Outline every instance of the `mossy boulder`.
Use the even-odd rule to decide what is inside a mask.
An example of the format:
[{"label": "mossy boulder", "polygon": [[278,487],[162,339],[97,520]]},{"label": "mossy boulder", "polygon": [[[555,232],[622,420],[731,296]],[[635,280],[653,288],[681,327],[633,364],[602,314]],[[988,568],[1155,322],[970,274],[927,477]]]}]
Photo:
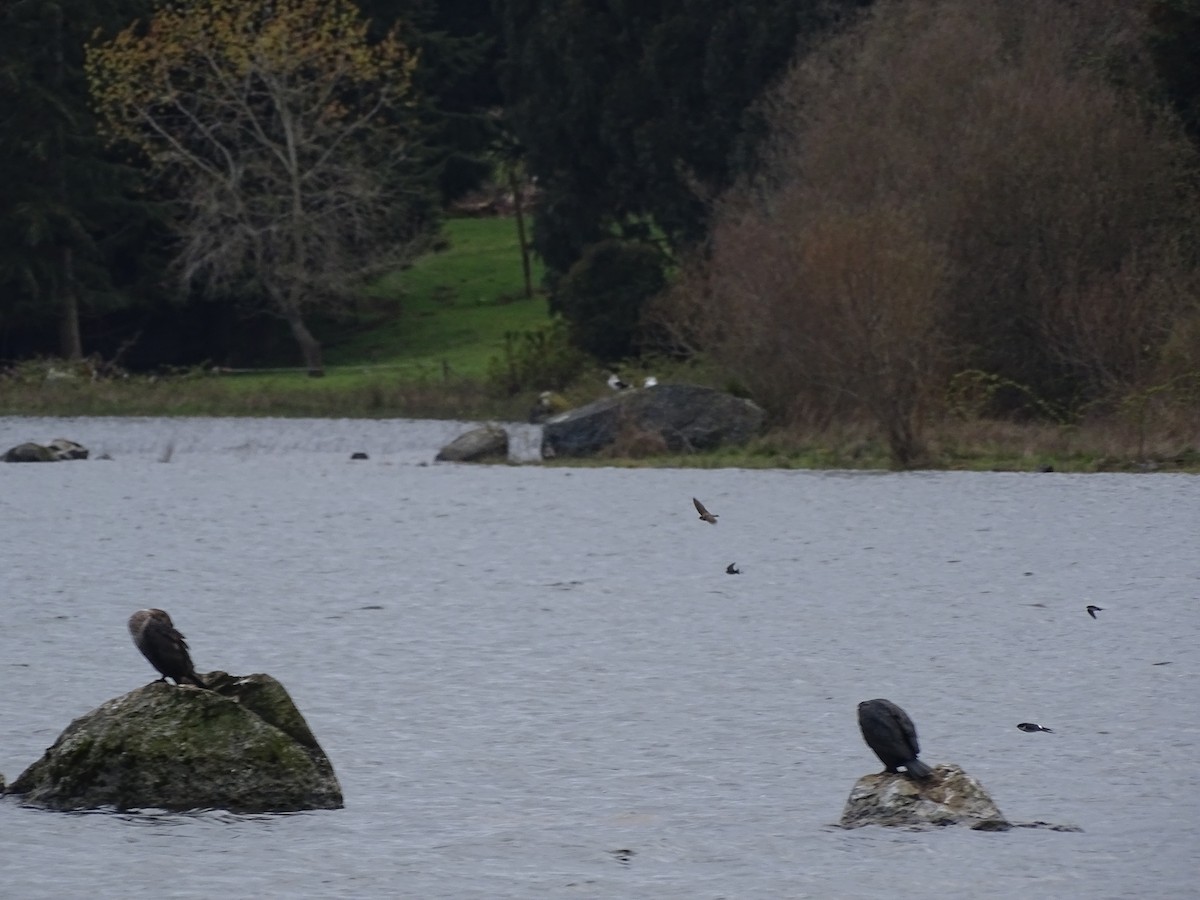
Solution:
[{"label": "mossy boulder", "polygon": [[19,776],[6,793],[20,795],[26,804],[64,810],[112,807],[118,809],[155,808],[178,810],[217,808],[240,812],[276,812],[343,807],[342,793],[330,763],[283,686],[268,675],[233,676],[218,671],[202,676],[212,690],[155,682],[110,701],[71,723],[40,759]]}]

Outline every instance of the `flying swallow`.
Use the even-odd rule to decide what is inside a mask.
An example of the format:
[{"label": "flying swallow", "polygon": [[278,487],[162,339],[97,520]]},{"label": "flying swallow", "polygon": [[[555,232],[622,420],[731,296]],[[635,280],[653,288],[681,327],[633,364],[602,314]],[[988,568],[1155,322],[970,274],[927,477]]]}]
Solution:
[{"label": "flying swallow", "polygon": [[1096,619],[1096,612],[1103,611],[1103,608],[1093,605],[1088,605],[1086,608],[1087,613],[1094,619]]},{"label": "flying swallow", "polygon": [[1024,722],[1017,725],[1018,729],[1028,733],[1041,732],[1053,733],[1052,729],[1033,723]]},{"label": "flying swallow", "polygon": [[736,575],[737,574],[741,574],[740,570],[736,567],[736,563],[730,563],[725,570],[726,574]]},{"label": "flying swallow", "polygon": [[698,499],[693,498],[694,505],[699,514],[700,519],[711,524],[716,524],[718,516],[710,513]]}]

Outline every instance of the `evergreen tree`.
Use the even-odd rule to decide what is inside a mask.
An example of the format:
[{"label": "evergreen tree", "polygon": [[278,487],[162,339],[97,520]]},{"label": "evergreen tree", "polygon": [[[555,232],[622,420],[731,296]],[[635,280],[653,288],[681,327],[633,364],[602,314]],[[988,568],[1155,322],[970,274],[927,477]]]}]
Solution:
[{"label": "evergreen tree", "polygon": [[[707,229],[706,199],[727,187],[751,163],[755,143],[764,131],[753,103],[793,59],[799,42],[824,32],[870,0],[557,0],[495,0],[506,46],[503,80],[510,126],[527,150],[529,170],[538,179],[540,197],[533,244],[546,263],[551,290],[591,244],[614,237],[647,241],[662,237],[670,250],[701,241]],[[570,304],[552,292],[552,306],[571,318]]]},{"label": "evergreen tree", "polygon": [[380,34],[402,21],[402,35],[421,60],[413,75],[414,101],[417,105],[426,165],[442,205],[477,187],[493,173],[494,163],[490,152],[497,138],[496,113],[502,102],[496,71],[501,49],[490,0],[363,0],[358,4],[375,31]]},{"label": "evergreen tree", "polygon": [[138,271],[112,271],[129,244],[145,238],[153,217],[151,207],[136,199],[137,171],[108,156],[95,132],[83,71],[83,44],[97,28],[118,28],[148,6],[143,0],[90,3],[44,0],[21,0],[0,6],[0,163],[6,176],[0,199],[0,282],[6,355],[22,355],[45,347],[39,344],[13,343],[14,336],[35,334],[52,322],[58,327],[57,350],[62,357],[77,359],[84,355],[82,315],[131,302],[131,283],[141,279]]}]

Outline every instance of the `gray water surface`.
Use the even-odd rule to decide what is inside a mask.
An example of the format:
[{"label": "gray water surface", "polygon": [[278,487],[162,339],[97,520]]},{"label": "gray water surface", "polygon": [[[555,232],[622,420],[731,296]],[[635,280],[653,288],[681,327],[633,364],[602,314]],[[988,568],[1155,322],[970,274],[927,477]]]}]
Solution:
[{"label": "gray water surface", "polygon": [[[75,717],[157,676],[129,641],[124,622],[138,607],[163,606],[188,638],[200,671],[268,672],[285,683],[333,763],[346,796],[345,810],[276,816],[47,813],[0,800],[0,894],[6,897],[718,898],[1043,897],[1194,897],[1200,844],[1198,656],[1200,478],[1184,475],[894,474],[721,470],[628,470],[426,465],[463,424],[409,421],[22,419],[0,419],[0,445],[71,437],[113,460],[0,467],[0,770],[11,782]],[[1009,819],[1078,825],[1083,833],[833,828],[855,779],[880,768],[858,733],[854,705],[873,696],[893,699],[916,720],[926,762],[955,762],[984,783]],[[697,521],[692,495],[721,517],[716,527]],[[1055,734],[1022,734],[1019,721],[1042,722]]]}]

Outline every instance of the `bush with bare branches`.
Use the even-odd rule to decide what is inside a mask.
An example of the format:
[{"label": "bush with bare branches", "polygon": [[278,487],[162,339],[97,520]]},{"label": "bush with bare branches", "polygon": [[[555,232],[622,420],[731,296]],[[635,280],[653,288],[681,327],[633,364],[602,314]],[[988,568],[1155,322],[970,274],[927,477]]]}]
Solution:
[{"label": "bush with bare branches", "polygon": [[1021,385],[1058,407],[1078,411],[1159,378],[1163,348],[1185,345],[1180,323],[1197,320],[1197,263],[1185,250],[1198,236],[1195,152],[1166,113],[1137,100],[1146,69],[1139,54],[1141,20],[1128,3],[1060,4],[1034,0],[883,0],[858,25],[800,60],[765,102],[773,135],[761,170],[719,200],[707,254],[686,267],[677,287],[654,312],[683,345],[711,352],[784,421],[810,425],[867,415],[887,434],[897,464],[909,464],[919,456],[921,416],[957,369],[975,368]]}]

